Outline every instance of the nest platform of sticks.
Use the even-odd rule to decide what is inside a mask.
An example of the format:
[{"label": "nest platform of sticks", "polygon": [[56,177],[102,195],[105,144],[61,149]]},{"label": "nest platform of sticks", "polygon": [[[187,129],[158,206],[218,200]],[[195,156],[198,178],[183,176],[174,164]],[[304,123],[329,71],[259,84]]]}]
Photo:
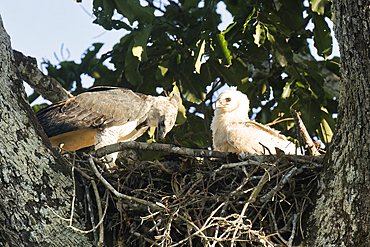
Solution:
[{"label": "nest platform of sticks", "polygon": [[[97,246],[293,246],[295,240],[303,239],[302,218],[310,202],[310,197],[317,183],[317,177],[322,167],[322,157],[287,155],[248,155],[227,153],[198,149],[191,149],[165,144],[156,144],[133,142],[124,142],[98,149],[93,155],[87,155],[80,160],[69,153],[69,161],[73,168],[78,186],[84,188],[87,220],[92,229],[88,231],[73,229],[91,235],[95,240]],[[121,155],[121,165],[116,171],[105,171],[98,158],[115,151],[122,151],[126,154]],[[154,155],[160,158],[153,159]]]}]

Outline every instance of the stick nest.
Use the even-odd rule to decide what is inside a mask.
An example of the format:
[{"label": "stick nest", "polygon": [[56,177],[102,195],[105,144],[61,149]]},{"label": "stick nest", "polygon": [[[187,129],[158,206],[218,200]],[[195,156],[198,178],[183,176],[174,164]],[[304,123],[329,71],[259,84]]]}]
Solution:
[{"label": "stick nest", "polygon": [[[170,145],[129,142],[125,144],[117,144],[114,150],[122,150],[119,167],[113,171],[106,171],[99,161],[91,156],[79,162],[72,156],[77,180],[85,186],[84,190],[89,217],[92,227],[100,221],[96,204],[101,204],[101,208],[107,208],[103,222],[99,227],[105,227],[99,238],[98,226],[92,234],[99,246],[108,246],[292,246],[303,238],[302,221],[305,211],[310,204],[310,197],[317,183],[316,179],[321,168],[322,157],[283,155],[246,155],[187,149]],[[96,182],[99,195],[92,193],[91,181]],[[102,156],[108,151],[105,149],[96,151],[95,156]],[[105,205],[105,200],[96,197],[106,198],[110,194],[109,205]]]}]

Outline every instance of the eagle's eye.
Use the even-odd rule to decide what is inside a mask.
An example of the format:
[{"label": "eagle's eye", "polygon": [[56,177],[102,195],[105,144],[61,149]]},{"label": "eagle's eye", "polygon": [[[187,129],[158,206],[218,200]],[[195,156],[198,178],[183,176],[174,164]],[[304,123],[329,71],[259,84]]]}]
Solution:
[{"label": "eagle's eye", "polygon": [[230,99],[229,97],[225,99],[227,101],[225,102],[230,102],[231,101],[231,97]]}]

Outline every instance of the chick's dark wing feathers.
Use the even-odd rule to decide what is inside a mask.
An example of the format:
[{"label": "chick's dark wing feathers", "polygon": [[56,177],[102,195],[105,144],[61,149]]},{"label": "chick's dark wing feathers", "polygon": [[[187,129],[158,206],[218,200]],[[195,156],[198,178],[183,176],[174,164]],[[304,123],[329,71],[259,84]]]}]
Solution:
[{"label": "chick's dark wing feathers", "polygon": [[66,100],[43,109],[38,112],[37,116],[40,123],[49,137],[56,136],[68,132],[84,128],[95,127],[100,127],[102,128],[116,125],[120,125],[130,121],[138,120],[138,125],[145,120],[151,105],[151,97],[133,92],[129,89],[117,88],[99,88],[91,91],[83,93],[75,97]]}]

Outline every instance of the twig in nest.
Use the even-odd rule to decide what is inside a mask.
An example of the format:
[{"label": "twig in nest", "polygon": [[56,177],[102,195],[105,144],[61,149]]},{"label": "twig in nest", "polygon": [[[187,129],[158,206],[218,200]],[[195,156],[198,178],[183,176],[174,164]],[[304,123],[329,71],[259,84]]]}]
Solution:
[{"label": "twig in nest", "polygon": [[262,197],[260,198],[260,202],[262,202],[262,203],[271,199],[274,195],[276,193],[281,189],[282,189],[284,185],[288,182],[290,182],[293,177],[298,174],[302,173],[304,168],[309,165],[305,165],[307,166],[302,166],[301,168],[293,167],[283,178],[273,189]]},{"label": "twig in nest", "polygon": [[156,204],[137,198],[123,194],[114,189],[114,187],[100,174],[95,165],[93,159],[93,158],[90,154],[89,158],[89,162],[95,174],[106,187],[108,189],[116,196],[130,201],[131,200],[150,207],[157,210],[162,210],[166,208],[162,205],[158,203]]},{"label": "twig in nest", "polygon": [[210,215],[205,222],[202,227],[202,228],[199,229],[193,222],[191,222],[186,219],[186,221],[190,223],[190,224],[198,230],[191,235],[175,244],[168,247],[174,247],[186,242],[186,241],[192,237],[201,234],[202,236],[200,237],[204,237],[206,239],[208,238],[203,233],[204,230],[210,227],[214,226],[214,224],[209,224],[207,224],[211,222],[212,223],[212,221],[211,221],[213,217],[217,212],[224,204],[225,203],[221,203]]},{"label": "twig in nest", "polygon": [[257,197],[265,183],[269,180],[270,180],[270,173],[273,174],[278,170],[276,166],[277,163],[281,161],[284,156],[282,156],[278,158],[278,159],[274,164],[274,165],[267,170],[265,168],[265,172],[263,176],[255,188],[250,196],[249,201],[253,203],[255,202]]},{"label": "twig in nest", "polygon": [[213,179],[215,179],[215,177],[216,173],[217,173],[224,169],[233,168],[240,166],[251,165],[256,165],[256,166],[260,165],[260,162],[251,160],[249,160],[245,161],[236,163],[223,164],[220,168],[216,169],[213,173],[214,174]]},{"label": "twig in nest", "polygon": [[253,191],[250,196],[249,199],[250,202],[254,203],[256,200],[256,199],[262,188],[268,180],[268,171],[266,171],[261,179],[257,185],[253,190]]},{"label": "twig in nest", "polygon": [[270,207],[269,206],[269,211],[273,222],[276,233],[282,242],[286,245],[288,245],[288,243],[281,235],[278,228],[275,217]]},{"label": "twig in nest", "polygon": [[[90,187],[85,181],[83,177],[81,177],[82,183],[83,183],[85,188],[86,200],[87,206],[86,206],[90,216],[90,220],[92,227],[95,227],[94,211],[93,202],[89,191]],[[94,243],[98,243],[99,241],[99,237],[96,231],[93,232],[94,239]]]},{"label": "twig in nest", "polygon": [[[219,232],[221,232],[220,229],[220,225],[217,225],[215,229],[214,238],[213,236],[214,240],[212,244],[210,244],[210,247],[214,247],[218,242],[217,240]],[[222,208],[220,216],[223,217],[226,213],[227,208],[230,202],[228,197],[227,200],[224,204]],[[220,245],[222,246],[221,243]]]},{"label": "twig in nest", "polygon": [[[70,225],[66,227],[68,227],[76,231],[81,233],[86,234],[90,233],[94,231],[102,224],[106,214],[108,206],[109,198],[109,193],[107,193],[106,200],[106,205],[103,216],[102,217],[98,224],[93,228],[92,229],[87,231],[81,230],[73,226],[72,226],[71,222]],[[71,219],[64,218],[57,214],[52,208],[47,205],[46,206],[47,208],[51,210],[53,214],[57,216],[59,218],[65,221],[72,221],[73,219],[73,217],[69,218]]]},{"label": "twig in nest", "polygon": [[[74,167],[74,171],[75,170],[81,174],[82,176],[90,181],[94,179],[93,178],[86,174],[82,169],[77,167],[73,164],[71,163],[69,159],[63,156],[62,156],[66,162],[71,168]],[[64,150],[58,147],[59,150],[62,150],[68,152],[68,153],[74,155],[75,157],[76,153],[75,151],[70,151]],[[76,160],[74,157],[75,161],[81,162],[81,160]],[[87,161],[82,161],[85,162]]]},{"label": "twig in nest", "polygon": [[[69,221],[69,225],[68,227],[74,230],[85,234],[95,231],[103,222],[103,220],[106,214],[108,206],[109,193],[107,191],[106,205],[104,213],[104,215],[101,215],[101,205],[100,207],[99,218],[100,220],[98,224],[90,230],[88,231],[84,231],[72,226],[73,220],[74,210],[74,206],[76,195],[75,188],[76,190],[75,184],[74,169],[75,159],[73,159],[73,162],[71,170],[72,170],[72,176],[73,188],[72,197],[73,195],[71,206],[71,215],[69,219],[61,217],[51,208],[47,205],[45,206],[48,208],[53,212],[56,216],[65,221]],[[98,208],[100,203],[99,195],[95,197],[98,204]],[[96,188],[96,193],[98,192]],[[101,243],[103,245],[105,243]],[[100,244],[100,241],[99,240],[99,244]],[[102,237],[102,235],[99,236]],[[102,238],[99,239],[102,240]],[[98,246],[102,246],[100,245],[98,245]],[[96,183],[95,186],[96,187]]]},{"label": "twig in nest", "polygon": [[68,226],[72,229],[78,232],[85,234],[87,234],[94,231],[102,224],[106,214],[108,206],[109,198],[109,193],[107,193],[106,200],[106,204],[105,208],[104,213],[102,216],[101,220],[99,222],[95,227],[90,230],[86,231],[81,230],[72,226]]},{"label": "twig in nest", "polygon": [[141,219],[141,224],[143,224],[143,222],[151,218],[154,218],[154,216],[160,213],[158,211],[154,213],[151,213],[149,209],[149,211],[150,215],[144,217],[140,217]]},{"label": "twig in nest", "polygon": [[76,196],[76,188],[74,172],[75,164],[75,156],[74,154],[73,165],[71,169],[72,175],[73,188],[72,193],[71,213],[70,220],[69,220],[70,222],[69,227],[73,227],[72,226],[74,211],[74,207]]},{"label": "twig in nest", "polygon": [[[100,222],[103,218],[102,211],[101,202],[97,186],[94,180],[91,180],[91,182],[93,189],[95,197],[97,203],[98,211],[99,220]],[[97,246],[99,247],[104,246],[104,227],[102,224],[100,227],[99,236],[99,240]],[[106,193],[108,194],[108,192],[106,189]]]},{"label": "twig in nest", "polygon": [[159,236],[157,236],[155,237],[159,239],[163,238],[163,239],[160,244],[162,246],[167,246],[172,243],[172,239],[170,234],[171,230],[172,223],[176,214],[177,217],[179,210],[178,208],[175,213],[171,214],[171,215],[168,222],[163,234]]},{"label": "twig in nest", "polygon": [[[250,202],[248,202],[250,201],[246,202],[237,220],[236,221],[237,225],[239,226],[243,224],[243,220],[246,210],[248,207]],[[234,232],[233,235],[231,243],[231,246],[234,246],[235,243],[234,242],[236,238],[237,233],[239,229],[239,227],[237,227]]]},{"label": "twig in nest", "polygon": [[239,191],[248,183],[249,179],[247,176],[246,178],[244,178],[242,182],[235,190],[230,193],[231,198],[232,197]]},{"label": "twig in nest", "polygon": [[288,243],[288,247],[292,247],[295,234],[297,225],[298,217],[299,212],[298,214],[294,214],[293,218],[291,236],[289,238]]}]

